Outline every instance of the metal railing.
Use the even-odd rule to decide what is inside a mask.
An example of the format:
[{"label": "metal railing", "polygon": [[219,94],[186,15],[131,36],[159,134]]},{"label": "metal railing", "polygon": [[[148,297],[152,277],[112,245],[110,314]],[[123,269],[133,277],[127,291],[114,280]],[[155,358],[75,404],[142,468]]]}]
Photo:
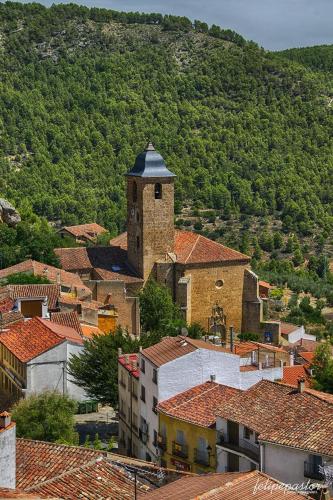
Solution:
[{"label": "metal railing", "polygon": [[183,458],[187,458],[188,456],[188,446],[184,444],[173,441],[172,444],[172,454]]},{"label": "metal railing", "polygon": [[260,448],[258,443],[258,445],[248,440],[244,439],[239,439],[238,442],[231,440],[222,432],[218,430],[217,435],[217,445],[220,445],[250,456],[248,457],[257,460],[255,461],[259,460],[260,454]]},{"label": "metal railing", "polygon": [[320,480],[324,479],[324,475],[319,471],[319,465],[317,464],[312,463],[308,462],[304,462],[304,477],[311,478],[311,479]]},{"label": "metal railing", "polygon": [[194,459],[195,463],[206,466],[210,466],[210,457],[209,453],[205,450],[203,450],[195,448],[194,451]]},{"label": "metal railing", "polygon": [[160,449],[165,451],[167,448],[167,442],[166,437],[159,434],[158,437],[158,446]]}]

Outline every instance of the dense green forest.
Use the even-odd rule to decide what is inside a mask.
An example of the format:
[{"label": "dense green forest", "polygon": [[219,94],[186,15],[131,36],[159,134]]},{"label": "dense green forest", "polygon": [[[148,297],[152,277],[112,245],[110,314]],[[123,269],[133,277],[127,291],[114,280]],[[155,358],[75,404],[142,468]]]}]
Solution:
[{"label": "dense green forest", "polygon": [[0,226],[0,268],[29,256],[56,264],[51,248],[62,244],[45,220],[57,225],[97,221],[114,234],[125,228],[124,174],[150,138],[176,175],[176,225],[201,232],[253,255],[255,267],[261,275],[276,281],[292,275],[297,289],[305,282],[316,291],[315,295],[330,297],[330,272],[323,273],[309,260],[310,254],[332,253],[333,192],[332,113],[333,86],[331,80],[332,48],[324,47],[269,53],[233,31],[182,17],[120,12],[74,5],[53,5],[50,9],[40,4],[0,3],[0,195],[10,200],[22,214],[23,222],[15,229]]}]

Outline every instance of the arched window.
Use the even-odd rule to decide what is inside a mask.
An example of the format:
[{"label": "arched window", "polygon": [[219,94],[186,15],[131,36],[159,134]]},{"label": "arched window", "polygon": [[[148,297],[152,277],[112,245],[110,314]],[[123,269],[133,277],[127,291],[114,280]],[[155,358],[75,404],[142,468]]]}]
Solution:
[{"label": "arched window", "polygon": [[137,200],[137,185],[135,181],[133,183],[132,198],[133,202],[136,202]]},{"label": "arched window", "polygon": [[155,199],[162,199],[162,184],[160,183],[156,183],[155,186],[155,191],[154,189],[155,195]]},{"label": "arched window", "polygon": [[138,235],[136,238],[136,244],[138,250],[140,247],[140,238]]}]

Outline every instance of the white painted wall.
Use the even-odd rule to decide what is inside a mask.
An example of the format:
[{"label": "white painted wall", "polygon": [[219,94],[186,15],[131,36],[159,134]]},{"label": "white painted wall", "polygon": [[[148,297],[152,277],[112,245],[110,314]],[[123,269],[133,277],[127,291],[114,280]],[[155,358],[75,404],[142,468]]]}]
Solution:
[{"label": "white painted wall", "polygon": [[240,389],[245,390],[249,388],[257,383],[262,379],[274,381],[275,380],[281,380],[283,377],[283,367],[276,367],[274,368],[265,368],[260,370],[241,372],[240,375]]},{"label": "white painted wall", "polygon": [[[67,394],[74,399],[80,401],[88,398],[83,389],[75,385],[72,379],[67,373],[66,366],[63,372],[63,361],[69,361],[72,354],[76,354],[82,351],[83,346],[78,344],[73,344],[67,341],[65,341],[60,344],[45,352],[36,357],[27,364],[27,389],[26,394],[39,393],[48,390],[53,390]],[[34,363],[41,363],[37,365]]]},{"label": "white painted wall", "polygon": [[[140,384],[138,398],[139,396],[139,418],[140,420],[140,415],[146,420],[149,426],[149,436],[146,444],[141,443],[140,452],[140,458],[146,460],[146,453],[148,453],[155,462],[158,457],[158,451],[153,444],[154,438],[154,431],[158,432],[158,415],[153,412],[153,400],[154,396],[159,402],[160,400],[158,396],[159,392],[158,387],[161,382],[161,368],[157,369],[158,384],[153,383],[153,371],[155,367],[150,361],[145,358],[145,374],[141,370],[141,353],[140,356]],[[141,399],[141,388],[142,384],[145,387],[146,399],[145,403]]]},{"label": "white painted wall", "polygon": [[316,336],[314,335],[309,334],[305,333],[305,330],[303,325],[302,325],[292,332],[288,334],[288,340],[290,343],[294,343],[302,339],[313,341],[316,341]]},{"label": "white painted wall", "polygon": [[0,429],[0,487],[14,489],[16,488],[16,426],[15,425],[4,429]]},{"label": "white painted wall", "polygon": [[[298,483],[307,482],[309,479],[304,477],[304,462],[309,462],[310,453],[305,451],[289,447],[281,446],[269,443],[263,443],[264,450],[263,451],[263,472],[264,472],[285,483]],[[333,457],[323,456],[323,462],[325,462],[329,465],[333,465]],[[310,483],[319,481],[310,479]]]}]

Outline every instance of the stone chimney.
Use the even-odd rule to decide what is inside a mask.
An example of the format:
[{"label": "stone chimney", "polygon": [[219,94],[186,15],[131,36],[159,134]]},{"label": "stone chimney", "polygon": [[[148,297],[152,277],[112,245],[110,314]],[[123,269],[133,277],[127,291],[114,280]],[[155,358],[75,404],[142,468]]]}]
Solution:
[{"label": "stone chimney", "polygon": [[300,377],[297,382],[298,382],[298,391],[299,393],[303,393],[305,389],[305,379]]},{"label": "stone chimney", "polygon": [[4,488],[15,489],[16,487],[16,427],[14,422],[11,422],[11,418],[10,414],[6,412],[2,412],[0,415],[0,487]]}]

